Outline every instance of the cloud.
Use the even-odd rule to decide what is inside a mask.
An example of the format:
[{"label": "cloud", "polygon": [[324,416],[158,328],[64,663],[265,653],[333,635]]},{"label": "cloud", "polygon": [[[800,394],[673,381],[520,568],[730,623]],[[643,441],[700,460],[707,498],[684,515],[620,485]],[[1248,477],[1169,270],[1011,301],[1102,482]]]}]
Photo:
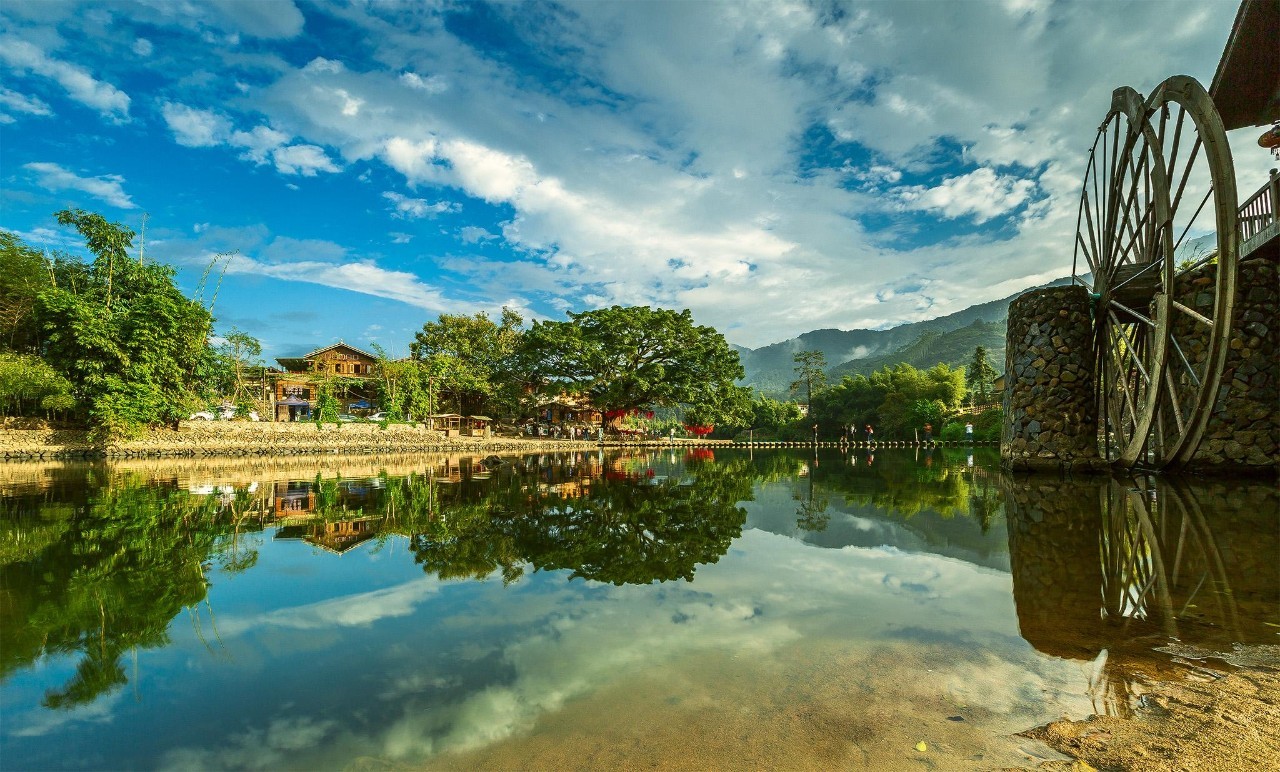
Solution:
[{"label": "cloud", "polygon": [[442,76],[434,75],[424,77],[412,72],[405,72],[399,78],[400,82],[411,88],[433,94],[439,94],[448,90],[448,83]]},{"label": "cloud", "polygon": [[473,244],[493,240],[498,238],[498,236],[481,227],[473,226],[465,226],[459,230],[459,237],[465,244]]},{"label": "cloud", "polygon": [[163,118],[174,135],[175,141],[180,145],[188,147],[211,147],[226,143],[231,135],[232,123],[227,117],[211,111],[201,110],[177,103],[163,102],[161,109]]},{"label": "cloud", "polygon": [[276,169],[283,174],[294,174],[307,177],[316,176],[317,172],[336,172],[341,170],[326,154],[323,148],[313,145],[302,144],[286,146],[273,150],[272,155]]},{"label": "cloud", "polygon": [[71,98],[98,111],[104,116],[116,122],[126,121],[129,117],[130,98],[127,94],[110,84],[97,80],[81,67],[50,57],[33,43],[10,36],[0,38],[0,57],[13,69],[32,73],[56,81]]},{"label": "cloud", "polygon": [[207,0],[210,4],[223,19],[234,28],[250,36],[267,39],[279,39],[295,37],[303,31],[305,18],[292,0]]},{"label": "cloud", "polygon": [[138,38],[132,47],[132,51],[140,57],[150,57],[154,50],[153,44],[147,38]]},{"label": "cloud", "polygon": [[400,232],[392,232],[388,234],[391,238],[393,244],[407,244],[412,240],[413,235]]},{"label": "cloud", "polygon": [[95,177],[81,177],[57,164],[45,162],[32,162],[23,167],[38,174],[38,184],[45,189],[55,192],[66,190],[74,190],[89,194],[115,207],[123,209],[132,209],[137,207],[123,189],[124,178],[119,175],[103,175]]},{"label": "cloud", "polygon": [[392,191],[386,191],[381,195],[393,204],[393,216],[399,219],[420,219],[437,215],[443,213],[457,212],[461,210],[461,206],[455,202],[441,201],[434,203],[429,203],[426,199],[411,198]]},{"label": "cloud", "polygon": [[[44,102],[38,98],[24,95],[0,86],[0,109],[10,112],[38,116],[48,116],[53,114],[51,108]],[[16,120],[6,113],[0,112],[0,123],[6,124],[12,123]]]},{"label": "cloud", "polygon": [[997,175],[991,168],[983,167],[964,175],[946,178],[935,187],[909,186],[893,190],[906,209],[938,212],[949,219],[970,215],[980,224],[1011,211],[1024,204],[1035,187],[1034,181],[1007,175]]},{"label": "cloud", "polygon": [[235,130],[231,119],[220,113],[171,102],[164,102],[161,109],[162,115],[178,144],[187,147],[212,147],[227,145],[245,150],[240,157],[259,165],[272,164],[282,174],[311,177],[320,172],[336,172],[341,170],[320,146],[306,144],[287,144],[292,139],[290,135],[265,125],[260,125],[249,131]]}]

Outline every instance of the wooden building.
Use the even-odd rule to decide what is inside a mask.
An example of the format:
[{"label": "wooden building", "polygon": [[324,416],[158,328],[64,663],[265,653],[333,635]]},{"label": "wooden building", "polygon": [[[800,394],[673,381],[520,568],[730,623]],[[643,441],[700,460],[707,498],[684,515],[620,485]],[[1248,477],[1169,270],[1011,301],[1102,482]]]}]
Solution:
[{"label": "wooden building", "polygon": [[364,381],[376,375],[377,359],[374,355],[344,343],[340,342],[299,357],[282,357],[277,359],[284,372],[271,373],[273,402],[271,413],[274,421],[304,421],[313,419],[317,405],[318,383],[321,378],[335,382],[335,396],[340,404],[340,412],[349,412],[353,405],[362,405],[364,409],[372,408],[373,388]]}]

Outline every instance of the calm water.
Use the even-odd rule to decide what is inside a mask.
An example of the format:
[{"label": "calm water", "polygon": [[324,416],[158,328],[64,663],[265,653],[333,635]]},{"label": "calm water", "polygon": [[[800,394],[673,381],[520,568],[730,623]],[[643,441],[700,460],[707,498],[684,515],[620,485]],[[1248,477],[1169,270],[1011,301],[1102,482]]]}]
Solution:
[{"label": "calm water", "polygon": [[505,769],[780,767],[980,768],[1034,763],[1047,753],[1013,733],[1058,717],[1129,711],[1148,683],[1175,671],[1166,643],[1223,651],[1238,643],[1280,643],[1280,502],[1272,482],[1160,483],[1141,478],[1066,481],[1002,477],[990,452],[835,454],[717,452],[533,455],[490,470],[466,458],[408,457],[290,462],[140,462],[130,465],[0,465],[0,763],[4,768]]}]

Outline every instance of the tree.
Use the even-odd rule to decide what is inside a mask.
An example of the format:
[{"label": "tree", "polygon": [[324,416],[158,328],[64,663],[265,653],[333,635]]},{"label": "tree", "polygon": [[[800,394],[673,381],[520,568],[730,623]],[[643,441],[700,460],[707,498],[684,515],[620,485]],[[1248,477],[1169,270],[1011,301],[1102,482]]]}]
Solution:
[{"label": "tree", "polygon": [[0,229],[0,263],[5,267],[0,273],[0,349],[20,353],[37,353],[43,337],[37,314],[39,294],[50,287],[52,279],[52,266],[42,253],[26,245],[12,233]]},{"label": "tree", "polygon": [[524,333],[522,316],[515,310],[503,308],[500,322],[493,321],[484,312],[469,316],[441,314],[436,322],[427,322],[410,345],[412,359],[424,365],[432,386],[450,397],[460,412],[490,412],[502,414],[518,413],[524,380],[519,368]]},{"label": "tree", "polygon": [[617,306],[569,315],[569,322],[536,322],[527,334],[526,359],[528,372],[545,391],[577,393],[589,397],[595,407],[603,411],[627,411],[649,406],[672,406],[681,403],[715,411],[733,402],[734,381],[745,375],[737,355],[715,328],[695,325],[690,311]]},{"label": "tree", "polygon": [[987,351],[985,347],[979,346],[975,348],[973,359],[966,371],[966,385],[970,391],[974,393],[979,401],[985,404],[989,399],[993,381],[997,377],[997,373],[987,360]]},{"label": "tree", "polygon": [[791,394],[795,394],[803,388],[806,398],[806,404],[812,406],[815,393],[820,392],[826,384],[826,369],[827,365],[823,351],[802,351],[795,354],[792,359],[796,364],[795,371],[798,377],[790,385]]},{"label": "tree", "polygon": [[39,294],[36,312],[43,332],[43,358],[72,384],[72,395],[97,440],[131,434],[150,424],[174,424],[199,402],[213,357],[208,342],[212,319],[208,309],[184,296],[173,283],[174,269],[155,262],[144,265],[127,259],[134,232],[117,223],[109,223],[101,216],[76,209],[57,212],[59,223],[73,226],[84,238],[95,259],[89,266],[77,260],[56,260],[50,287]]},{"label": "tree", "polygon": [[259,396],[248,384],[249,373],[263,365],[260,359],[262,351],[261,343],[258,339],[234,327],[223,338],[223,343],[217,347],[217,365],[219,376],[219,390],[223,396],[229,397],[236,406],[238,414],[242,410],[247,414],[249,404],[258,407]]}]

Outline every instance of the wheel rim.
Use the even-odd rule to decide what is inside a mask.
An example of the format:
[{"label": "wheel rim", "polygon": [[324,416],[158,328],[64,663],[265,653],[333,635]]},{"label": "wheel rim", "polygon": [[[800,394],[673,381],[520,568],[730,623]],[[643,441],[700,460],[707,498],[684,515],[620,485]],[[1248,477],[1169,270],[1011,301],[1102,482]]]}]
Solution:
[{"label": "wheel rim", "polygon": [[1168,314],[1161,319],[1160,335],[1167,338],[1169,353],[1163,373],[1152,428],[1152,453],[1156,466],[1182,465],[1192,460],[1198,448],[1217,397],[1229,342],[1238,262],[1236,192],[1234,168],[1220,118],[1203,86],[1188,76],[1176,76],[1163,82],[1146,101],[1145,117],[1162,149],[1169,188],[1169,231],[1172,241],[1164,269],[1162,290],[1168,297]]},{"label": "wheel rim", "polygon": [[[1100,429],[1099,450],[1110,461],[1127,467],[1146,459],[1167,352],[1161,322],[1169,313],[1166,294],[1159,292],[1172,242],[1167,228],[1169,205],[1166,167],[1161,154],[1161,144],[1146,119],[1144,99],[1133,88],[1123,87],[1114,91],[1112,106],[1095,139],[1086,172],[1079,208],[1073,275],[1093,294],[1095,379]],[[1087,266],[1092,282],[1079,270]]]}]

